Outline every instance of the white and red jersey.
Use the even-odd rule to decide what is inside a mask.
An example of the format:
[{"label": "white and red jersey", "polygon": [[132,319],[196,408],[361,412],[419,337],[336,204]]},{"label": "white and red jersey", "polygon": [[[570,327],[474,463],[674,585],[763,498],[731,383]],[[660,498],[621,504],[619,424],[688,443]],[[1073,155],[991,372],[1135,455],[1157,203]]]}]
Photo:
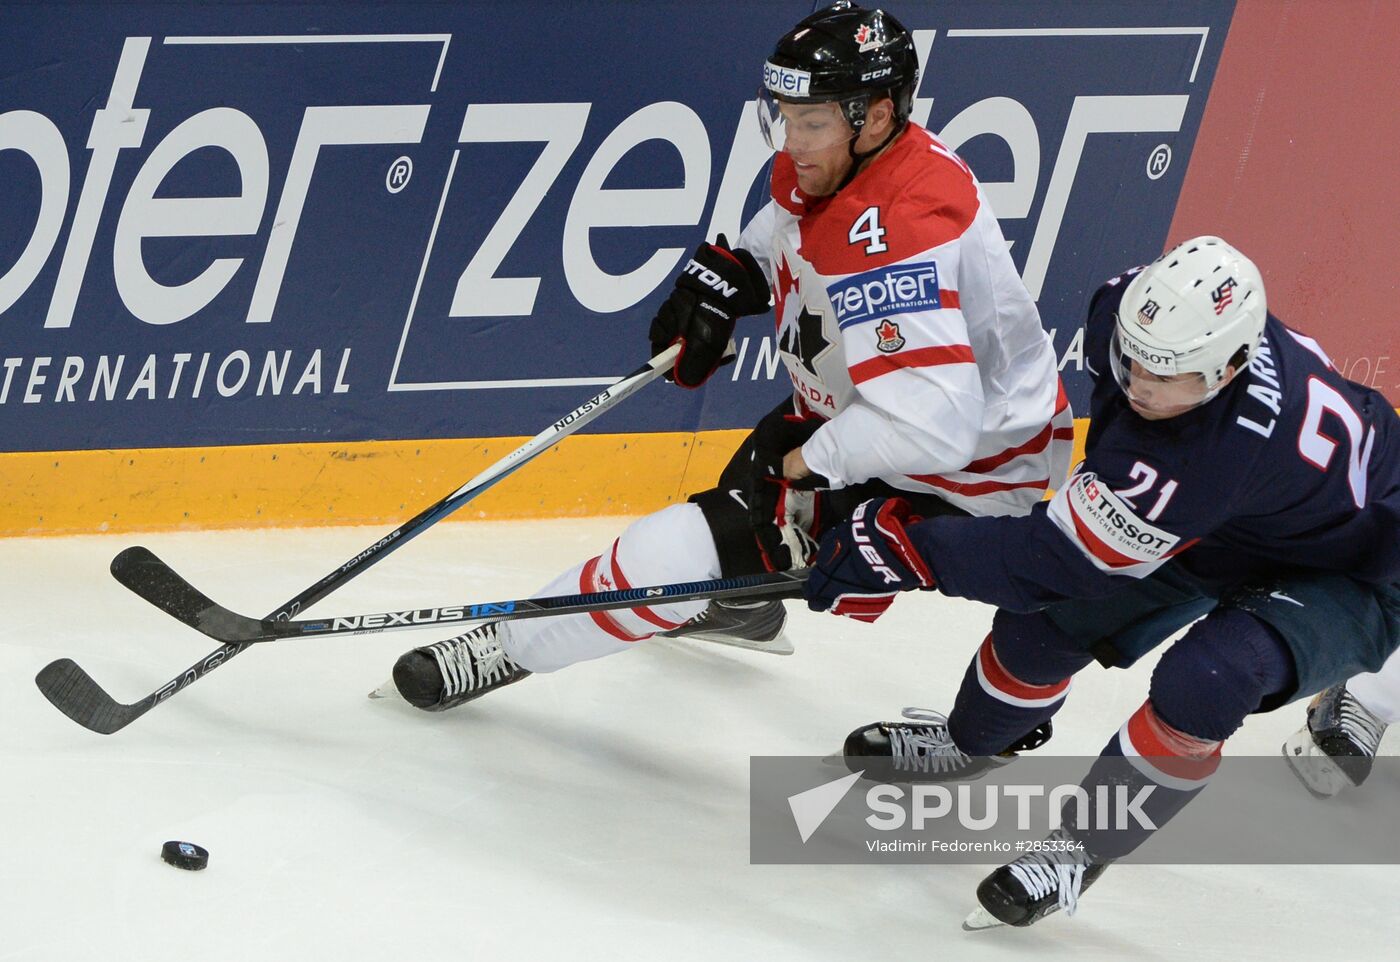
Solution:
[{"label": "white and red jersey", "polygon": [[801,449],[808,466],[841,487],[877,478],[904,490],[932,492],[976,515],[1024,514],[1067,475],[1073,420],[1060,383],[1052,344],[1007,251],[1007,244],[976,178],[960,158],[921,127],[912,124],[844,188],[831,197],[813,198],[799,190],[791,158],[780,152],[773,163],[772,199],[749,224],[739,242],[756,256],[774,289],[778,348],[803,406],[828,420]]}]

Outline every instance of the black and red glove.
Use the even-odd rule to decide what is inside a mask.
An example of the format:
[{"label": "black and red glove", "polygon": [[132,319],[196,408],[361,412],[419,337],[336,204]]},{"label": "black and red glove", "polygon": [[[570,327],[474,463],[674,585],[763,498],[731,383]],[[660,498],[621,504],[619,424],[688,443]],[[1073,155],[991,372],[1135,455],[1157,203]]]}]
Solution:
[{"label": "black and red glove", "polygon": [[667,378],[687,388],[699,387],[724,363],[733,357],[729,347],[737,317],[766,312],[770,303],[768,283],[757,262],[747,250],[731,250],[724,235],[720,234],[715,243],[702,243],[676,280],[675,287],[652,321],[649,333],[653,357],[677,341],[682,342],[682,350]]},{"label": "black and red glove", "polygon": [[853,512],[850,518],[832,527],[822,538],[809,576],[804,586],[804,595],[811,610],[824,611],[872,623],[883,614],[900,591],[935,588],[932,571],[912,544],[907,531],[908,526],[921,520],[903,498],[877,499],[862,502]]},{"label": "black and red glove", "polygon": [[807,565],[816,551],[815,532],[819,530],[819,503],[817,490],[830,487],[829,479],[819,474],[810,474],[798,480],[786,479],[782,462],[789,452],[801,446],[826,422],[818,417],[775,413],[762,419],[751,436],[751,458],[746,499],[750,514],[750,522],[765,565],[769,571],[782,571]]}]

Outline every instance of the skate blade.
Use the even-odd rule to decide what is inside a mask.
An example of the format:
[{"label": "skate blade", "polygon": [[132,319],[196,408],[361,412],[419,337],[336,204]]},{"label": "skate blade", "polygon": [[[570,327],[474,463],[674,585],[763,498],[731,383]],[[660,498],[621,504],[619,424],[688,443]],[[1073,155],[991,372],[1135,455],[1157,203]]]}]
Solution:
[{"label": "skate blade", "polygon": [[1290,769],[1306,790],[1316,798],[1326,800],[1353,786],[1351,781],[1339,766],[1324,752],[1318,748],[1308,727],[1305,725],[1281,745],[1281,752]]},{"label": "skate blade", "polygon": [[1004,926],[1005,924],[990,913],[984,908],[980,906],[964,919],[961,926],[964,931],[978,931],[991,928]]},{"label": "skate blade", "polygon": [[786,635],[780,633],[778,637],[770,641],[756,641],[727,636],[697,633],[674,639],[679,641],[692,640],[785,656],[794,654],[795,648]]},{"label": "skate blade", "polygon": [[367,697],[374,700],[389,698],[398,696],[397,688],[392,679],[389,679],[379,687],[369,692]]}]

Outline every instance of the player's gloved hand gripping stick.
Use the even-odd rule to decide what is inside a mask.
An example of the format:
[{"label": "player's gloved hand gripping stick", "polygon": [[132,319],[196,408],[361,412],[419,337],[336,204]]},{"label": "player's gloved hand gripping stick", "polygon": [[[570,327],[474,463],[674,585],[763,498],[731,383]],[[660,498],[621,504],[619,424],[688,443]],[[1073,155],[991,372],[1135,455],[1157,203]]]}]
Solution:
[{"label": "player's gloved hand gripping stick", "polygon": [[904,498],[872,498],[858,505],[849,518],[832,527],[822,538],[804,592],[809,608],[872,623],[886,611],[900,592],[918,589],[931,590],[936,587],[936,578],[909,538],[908,527],[921,521]]},{"label": "player's gloved hand gripping stick", "polygon": [[653,353],[657,354],[670,345],[681,344],[681,352],[667,378],[688,389],[700,386],[721,366],[732,359],[731,339],[738,317],[767,312],[770,304],[768,283],[753,255],[740,248],[731,249],[724,235],[720,234],[714,243],[702,243],[676,279],[675,287],[654,318],[649,333]]},{"label": "player's gloved hand gripping stick", "polygon": [[[672,344],[658,353],[645,364],[561,418],[520,447],[430,507],[392,531],[269,614],[266,621],[284,621],[316,603],[436,523],[511,474],[624,399],[671,369],[682,349],[681,343]],[[243,651],[251,642],[241,641],[225,644],[137,702],[128,705],[117,702],[71,659],[57,659],[39,672],[35,682],[46,698],[75,722],[95,732],[109,734],[119,730]]]}]

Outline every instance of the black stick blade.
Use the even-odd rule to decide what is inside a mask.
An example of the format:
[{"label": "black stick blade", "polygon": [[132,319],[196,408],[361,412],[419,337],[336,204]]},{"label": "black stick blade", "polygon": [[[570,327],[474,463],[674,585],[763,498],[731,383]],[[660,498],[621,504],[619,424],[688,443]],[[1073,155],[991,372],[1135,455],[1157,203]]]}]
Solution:
[{"label": "black stick blade", "polygon": [[73,660],[65,658],[52,662],[39,672],[35,680],[40,691],[55,707],[84,728],[100,734],[111,734],[125,727],[149,709],[145,701],[130,706],[116,702]]},{"label": "black stick blade", "polygon": [[143,546],[132,546],[120,552],[111,562],[111,573],[117,581],[153,605],[185,624],[225,644],[268,639],[268,633],[263,623],[231,611],[215,602],[194,587],[151,551]]}]

